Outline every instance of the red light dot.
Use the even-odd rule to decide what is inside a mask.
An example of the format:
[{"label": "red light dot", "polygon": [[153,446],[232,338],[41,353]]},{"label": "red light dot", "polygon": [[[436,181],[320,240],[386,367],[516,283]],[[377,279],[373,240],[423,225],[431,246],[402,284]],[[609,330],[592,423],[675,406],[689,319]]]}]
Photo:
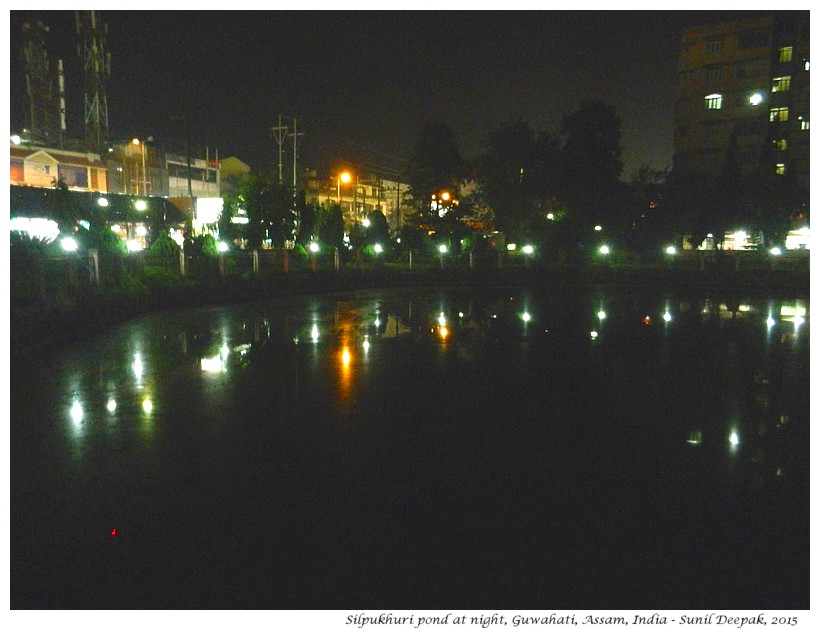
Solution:
[{"label": "red light dot", "polygon": [[117,536],[117,529],[115,528],[111,530],[110,534],[112,538]]}]

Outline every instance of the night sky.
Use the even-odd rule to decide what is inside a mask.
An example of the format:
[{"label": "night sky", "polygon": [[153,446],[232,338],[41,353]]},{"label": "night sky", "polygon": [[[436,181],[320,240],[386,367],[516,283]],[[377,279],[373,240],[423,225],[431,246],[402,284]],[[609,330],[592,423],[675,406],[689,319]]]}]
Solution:
[{"label": "night sky", "polygon": [[[327,169],[342,158],[372,168],[395,169],[404,165],[420,126],[427,121],[445,121],[455,129],[464,157],[475,157],[486,134],[510,114],[522,117],[535,130],[558,130],[562,116],[587,99],[601,98],[615,106],[623,121],[625,175],[644,163],[659,169],[672,164],[676,49],[680,27],[719,16],[708,12],[605,11],[529,12],[479,11],[397,12],[274,11],[197,12],[187,11],[101,11],[102,20],[109,25],[108,48],[112,56],[112,75],[107,85],[111,140],[152,135],[167,146],[184,146],[184,130],[173,118],[190,112],[193,145],[218,151],[221,159],[233,154],[257,168],[270,168],[277,150],[270,131],[280,115],[297,118],[300,133],[299,166]],[[82,81],[72,12],[39,11],[32,14],[51,28],[47,45],[53,65],[60,56],[66,67],[69,136],[82,137]],[[11,130],[23,127],[26,104],[20,48],[24,11],[10,12]]]}]

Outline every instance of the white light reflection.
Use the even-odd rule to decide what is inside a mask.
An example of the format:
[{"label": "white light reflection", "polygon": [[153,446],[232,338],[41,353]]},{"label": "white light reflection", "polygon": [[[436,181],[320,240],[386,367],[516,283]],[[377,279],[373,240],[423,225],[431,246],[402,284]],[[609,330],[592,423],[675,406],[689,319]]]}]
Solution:
[{"label": "white light reflection", "polygon": [[604,310],[600,310],[597,314],[599,320],[604,320],[606,317],[606,313]]},{"label": "white light reflection", "polygon": [[117,410],[117,405],[116,401],[112,396],[108,401],[106,407],[106,408],[109,413],[113,413]]},{"label": "white light reflection", "polygon": [[669,322],[673,319],[672,318],[671,314],[667,311],[663,314],[663,318],[665,322]]},{"label": "white light reflection", "polygon": [[311,329],[311,338],[314,343],[318,342],[319,336],[319,330],[317,324],[314,323]]},{"label": "white light reflection", "polygon": [[440,326],[446,326],[446,320],[445,316],[443,312],[440,312],[439,316],[438,317],[438,322]]},{"label": "white light reflection", "polygon": [[143,400],[142,405],[143,411],[147,414],[151,414],[151,413],[153,409],[153,404],[151,400],[147,398]]},{"label": "white light reflection", "polygon": [[201,360],[201,370],[204,372],[219,372],[226,371],[225,362],[223,357],[220,353],[212,357],[203,357]]},{"label": "white light reflection", "polygon": [[531,317],[529,313],[528,312],[524,312],[522,315],[522,318],[525,323],[529,322],[531,319]]},{"label": "white light reflection", "polygon": [[363,343],[363,348],[365,353],[367,353],[370,347],[370,344],[368,340],[366,338]]},{"label": "white light reflection", "polygon": [[772,316],[770,313],[766,321],[768,331],[776,325],[776,321]]},{"label": "white light reflection", "polygon": [[82,406],[80,402],[75,399],[72,404],[70,411],[70,415],[73,422],[77,423],[77,424],[82,422],[84,414]]},{"label": "white light reflection", "polygon": [[598,336],[598,332],[594,330],[590,332],[590,336],[592,339],[596,339]]},{"label": "white light reflection", "polygon": [[698,445],[702,443],[702,431],[698,430],[690,432],[687,440],[687,444]]},{"label": "white light reflection", "polygon": [[735,448],[740,444],[740,438],[737,432],[736,431],[732,431],[729,437],[729,442],[732,447]]},{"label": "white light reflection", "polygon": [[132,367],[135,376],[138,380],[142,378],[144,368],[141,357],[141,355],[138,351],[135,355],[134,361]]}]

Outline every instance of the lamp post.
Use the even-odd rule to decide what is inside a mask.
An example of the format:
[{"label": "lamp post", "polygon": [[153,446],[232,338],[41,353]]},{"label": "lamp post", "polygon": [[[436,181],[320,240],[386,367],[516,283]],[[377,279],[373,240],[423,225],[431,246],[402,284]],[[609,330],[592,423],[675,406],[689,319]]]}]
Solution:
[{"label": "lamp post", "polygon": [[142,175],[137,188],[137,194],[146,195],[149,187],[149,181],[147,177],[146,160],[146,143],[154,140],[153,137],[149,137],[141,141],[137,138],[132,138],[132,144],[141,148],[141,160],[142,170],[141,175]]}]

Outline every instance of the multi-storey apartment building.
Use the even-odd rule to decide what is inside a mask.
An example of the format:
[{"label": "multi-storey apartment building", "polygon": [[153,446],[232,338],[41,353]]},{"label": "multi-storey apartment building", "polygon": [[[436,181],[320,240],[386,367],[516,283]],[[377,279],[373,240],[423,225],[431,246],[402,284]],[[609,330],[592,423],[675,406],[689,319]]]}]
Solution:
[{"label": "multi-storey apartment building", "polygon": [[345,182],[341,174],[326,178],[318,178],[316,171],[311,171],[307,173],[305,193],[307,202],[328,203],[337,203],[341,206],[346,222],[351,223],[360,221],[370,213],[378,209],[384,214],[391,229],[398,229],[402,224],[402,197],[409,189],[409,184],[384,179],[369,174],[358,176],[350,174]]},{"label": "multi-storey apartment building", "polygon": [[719,178],[730,149],[743,176],[792,175],[797,183],[808,186],[809,173],[809,11],[785,11],[768,13],[742,13],[735,19],[688,28],[682,31],[678,63],[674,169],[679,174],[701,180],[704,184],[713,183]]}]

